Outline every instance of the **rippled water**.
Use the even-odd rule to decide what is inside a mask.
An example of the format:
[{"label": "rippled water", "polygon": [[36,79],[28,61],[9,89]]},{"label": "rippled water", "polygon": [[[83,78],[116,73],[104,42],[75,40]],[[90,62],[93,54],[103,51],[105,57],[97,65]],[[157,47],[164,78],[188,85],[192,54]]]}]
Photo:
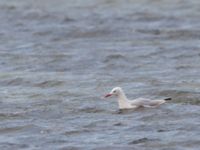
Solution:
[{"label": "rippled water", "polygon": [[[72,149],[100,149],[141,149],[184,150],[193,149],[198,150],[200,146],[200,91],[200,28],[199,1],[195,0],[188,1],[170,0],[166,1],[146,0],[63,0],[13,0],[5,1],[1,0],[0,5],[0,117],[0,149],[53,149],[65,150]],[[129,97],[132,98],[141,96],[155,98],[172,97],[173,101],[162,106],[157,109],[142,109],[135,111],[127,111],[119,112],[115,99],[103,100],[99,97],[110,91],[113,86],[122,86]]]}]

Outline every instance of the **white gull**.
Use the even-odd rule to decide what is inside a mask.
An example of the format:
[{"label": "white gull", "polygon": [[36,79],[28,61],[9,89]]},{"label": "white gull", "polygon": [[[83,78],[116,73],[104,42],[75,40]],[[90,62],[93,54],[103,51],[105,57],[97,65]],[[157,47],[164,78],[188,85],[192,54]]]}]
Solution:
[{"label": "white gull", "polygon": [[111,92],[106,95],[105,94],[105,98],[115,95],[113,96],[117,96],[118,100],[119,109],[132,109],[141,107],[145,107],[154,108],[164,103],[169,100],[171,100],[171,98],[161,99],[153,100],[145,98],[139,98],[132,100],[127,99],[127,98],[121,87],[116,87],[112,89]]}]

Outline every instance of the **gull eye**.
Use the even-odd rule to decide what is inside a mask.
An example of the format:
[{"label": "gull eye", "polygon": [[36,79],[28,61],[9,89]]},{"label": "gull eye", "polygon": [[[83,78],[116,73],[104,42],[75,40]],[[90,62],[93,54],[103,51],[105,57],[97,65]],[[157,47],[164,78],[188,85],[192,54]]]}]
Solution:
[{"label": "gull eye", "polygon": [[116,90],[114,90],[113,93],[116,93]]}]

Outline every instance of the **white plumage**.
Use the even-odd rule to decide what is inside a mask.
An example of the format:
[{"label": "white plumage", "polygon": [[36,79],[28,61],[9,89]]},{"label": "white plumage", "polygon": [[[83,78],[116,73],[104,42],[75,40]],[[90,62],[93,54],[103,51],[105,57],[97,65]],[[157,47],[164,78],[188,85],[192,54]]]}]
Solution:
[{"label": "white plumage", "polygon": [[139,98],[132,100],[127,99],[127,98],[121,87],[116,87],[112,89],[110,93],[105,96],[105,98],[109,97],[114,95],[117,96],[118,100],[119,109],[130,109],[142,107],[151,107],[153,108],[158,106],[164,103],[168,100],[171,100],[171,98],[163,99],[154,100],[143,98]]}]

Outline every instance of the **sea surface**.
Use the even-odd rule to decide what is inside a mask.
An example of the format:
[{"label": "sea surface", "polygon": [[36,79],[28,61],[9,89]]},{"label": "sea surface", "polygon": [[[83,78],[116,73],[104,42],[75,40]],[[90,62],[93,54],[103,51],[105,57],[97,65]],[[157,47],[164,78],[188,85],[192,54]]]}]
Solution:
[{"label": "sea surface", "polygon": [[[82,150],[131,150],[135,149],[144,150],[200,150],[200,1],[196,0],[86,0],[0,0],[0,150]],[[116,86],[122,87],[130,99],[139,97],[158,98],[172,97],[172,101],[165,104],[156,109],[140,109],[136,111],[119,111],[116,99],[112,98],[107,100],[100,98]]]}]

